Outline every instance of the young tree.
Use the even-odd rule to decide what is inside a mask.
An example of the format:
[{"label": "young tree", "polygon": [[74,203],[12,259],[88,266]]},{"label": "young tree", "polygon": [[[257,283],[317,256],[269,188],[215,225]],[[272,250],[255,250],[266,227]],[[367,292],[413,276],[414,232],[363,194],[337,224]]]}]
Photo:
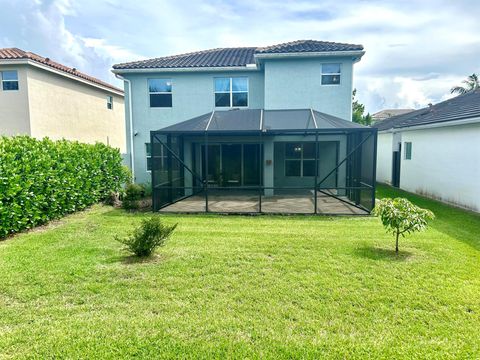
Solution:
[{"label": "young tree", "polygon": [[365,108],[366,107],[362,104],[356,99],[355,98],[357,89],[354,89],[352,93],[352,121],[356,123],[368,126],[371,125],[373,120],[370,114],[368,113],[364,117]]},{"label": "young tree", "polygon": [[455,86],[451,88],[451,93],[453,94],[457,94],[461,95],[471,91],[473,91],[480,88],[480,79],[478,74],[474,73],[473,74],[468,76],[467,79],[462,81],[463,85],[459,86]]},{"label": "young tree", "polygon": [[434,214],[429,210],[420,208],[404,198],[397,198],[393,199],[389,198],[378,200],[373,212],[375,215],[380,217],[383,225],[387,232],[388,233],[392,233],[396,239],[396,243],[395,250],[398,255],[399,248],[398,245],[400,234],[403,238],[407,234],[419,231],[424,231],[427,227],[428,221],[434,219]]}]

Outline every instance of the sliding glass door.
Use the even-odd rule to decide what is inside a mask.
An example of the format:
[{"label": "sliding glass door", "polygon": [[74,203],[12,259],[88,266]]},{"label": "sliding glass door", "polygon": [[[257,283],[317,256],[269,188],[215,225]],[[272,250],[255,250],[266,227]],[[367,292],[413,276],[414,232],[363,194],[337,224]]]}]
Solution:
[{"label": "sliding glass door", "polygon": [[205,165],[205,146],[202,144],[202,175],[207,178],[209,184],[224,187],[255,186],[261,184],[262,172],[260,165],[261,144],[213,144],[208,146],[208,172]]}]

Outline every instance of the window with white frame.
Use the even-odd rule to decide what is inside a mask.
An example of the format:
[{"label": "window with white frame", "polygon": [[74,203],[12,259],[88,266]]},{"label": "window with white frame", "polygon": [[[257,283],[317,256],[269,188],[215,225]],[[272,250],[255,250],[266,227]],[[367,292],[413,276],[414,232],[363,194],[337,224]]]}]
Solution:
[{"label": "window with white frame", "polygon": [[146,167],[147,171],[151,171],[152,167],[152,156],[151,147],[151,143],[145,143],[146,161]]},{"label": "window with white frame", "polygon": [[220,77],[214,79],[215,107],[248,107],[248,77]]},{"label": "window with white frame", "polygon": [[339,63],[323,63],[322,66],[321,84],[324,85],[336,85],[340,84],[341,74],[341,64]]},{"label": "window with white frame", "polygon": [[405,150],[404,159],[407,160],[411,160],[412,156],[412,142],[405,142]]},{"label": "window with white frame", "polygon": [[172,79],[148,79],[149,99],[150,103],[150,107],[172,107]]},{"label": "window with white frame", "polygon": [[303,143],[285,143],[285,176],[292,177],[310,177],[315,176],[316,169],[315,162],[315,151],[316,147],[315,142],[305,142]]},{"label": "window with white frame", "polygon": [[5,91],[12,91],[19,90],[18,74],[16,70],[11,70],[13,71],[4,71],[0,72],[0,79],[2,83],[2,89]]},{"label": "window with white frame", "polygon": [[113,96],[107,96],[107,109],[108,109],[112,110],[113,108]]}]

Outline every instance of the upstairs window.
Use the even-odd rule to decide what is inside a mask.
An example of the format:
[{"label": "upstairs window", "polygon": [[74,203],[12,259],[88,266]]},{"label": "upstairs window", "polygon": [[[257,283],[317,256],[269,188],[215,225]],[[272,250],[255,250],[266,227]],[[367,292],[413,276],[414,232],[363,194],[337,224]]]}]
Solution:
[{"label": "upstairs window", "polygon": [[107,109],[108,109],[112,110],[113,108],[113,97],[111,96],[107,96]]},{"label": "upstairs window", "polygon": [[150,107],[172,107],[172,83],[171,79],[149,79],[148,82]]},{"label": "upstairs window", "polygon": [[215,107],[248,107],[248,77],[234,77],[228,78],[215,78]]},{"label": "upstairs window", "polygon": [[411,160],[412,156],[412,143],[410,142],[405,142],[405,152],[404,156],[405,160]]},{"label": "upstairs window", "polygon": [[341,74],[341,64],[339,63],[326,63],[322,65],[321,85],[338,85],[340,84]]},{"label": "upstairs window", "polygon": [[315,148],[316,146],[314,142],[307,142],[303,143],[285,143],[285,176],[292,177],[308,177],[315,176],[316,167],[315,166]]},{"label": "upstairs window", "polygon": [[18,79],[18,75],[17,71],[2,71],[4,72],[0,72],[0,76],[2,84],[2,89],[6,91],[17,90],[19,89]]}]

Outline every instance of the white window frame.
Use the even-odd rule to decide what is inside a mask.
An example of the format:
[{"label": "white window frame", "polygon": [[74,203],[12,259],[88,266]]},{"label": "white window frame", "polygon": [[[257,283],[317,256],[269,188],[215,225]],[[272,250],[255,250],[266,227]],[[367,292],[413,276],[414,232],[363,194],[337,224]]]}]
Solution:
[{"label": "white window frame", "polygon": [[[151,168],[149,171],[148,166],[148,159],[150,159],[150,161],[153,168],[153,163],[151,159],[152,159],[152,148],[151,143],[145,143],[145,147],[146,165],[146,171],[150,173],[151,172]],[[150,156],[148,153],[148,148],[150,145]]]},{"label": "white window frame", "polygon": [[[243,108],[248,108],[250,103],[249,94],[249,77],[245,76],[235,76],[231,77],[225,76],[217,76],[219,77],[214,77],[213,86],[214,84],[214,100],[213,98],[215,108],[220,109]],[[226,91],[216,91],[215,86],[215,80],[218,79],[229,79],[229,99],[230,105],[228,106],[216,106],[216,94],[219,93],[226,93]],[[244,93],[246,92],[247,94],[247,106],[233,106],[233,94],[236,93]],[[234,78],[246,78],[247,82],[247,90],[245,91],[233,91],[233,86],[232,88]]]},{"label": "white window frame", "polygon": [[[305,143],[309,143],[311,142],[287,142],[285,143],[284,152],[284,176],[290,178],[311,178],[315,176],[316,175],[304,175],[304,163],[303,165],[304,160],[308,161],[312,161],[312,159],[315,163],[315,157],[313,158],[304,158],[304,145]],[[301,146],[301,151],[300,158],[296,159],[291,158],[287,158],[286,150],[287,151],[286,145],[288,144],[300,144]],[[298,176],[291,175],[287,175],[287,169],[286,165],[287,161],[300,161],[300,175]],[[313,141],[312,143],[315,144]]]},{"label": "white window frame", "polygon": [[[173,83],[172,79],[168,78],[148,78],[147,80],[148,100],[149,104],[149,108],[154,109],[166,109],[173,108]],[[168,107],[160,107],[162,106],[152,107],[151,104],[150,95],[155,95],[158,94],[170,94],[172,98],[172,105]],[[149,80],[164,80],[171,83],[171,91],[154,92],[150,92]]]},{"label": "white window frame", "polygon": [[[342,84],[342,77],[343,79],[342,72],[342,63],[336,62],[326,62],[328,63],[323,63],[321,64],[321,68],[320,85],[323,86],[338,86]],[[325,75],[338,75],[340,80],[338,84],[323,84],[323,76]],[[329,65],[331,64],[338,64],[340,69],[340,72],[338,73],[324,73],[323,70],[323,66],[325,65]]]},{"label": "white window frame", "polygon": [[[404,160],[411,160],[412,158],[413,149],[412,142],[405,142],[404,145]],[[410,157],[407,157],[407,151],[408,145],[406,144],[409,144],[410,150]]]},{"label": "white window frame", "polygon": [[113,110],[113,96],[107,96],[107,109],[109,110]]},{"label": "white window frame", "polygon": [[[4,71],[0,71],[0,77],[1,91],[19,91],[20,87],[19,85],[19,81],[18,70],[2,70]],[[4,80],[3,77],[3,73],[5,72],[15,72],[17,76],[17,79],[15,80]],[[3,83],[6,82],[16,82],[17,84],[17,89],[4,89],[3,87]]]}]

